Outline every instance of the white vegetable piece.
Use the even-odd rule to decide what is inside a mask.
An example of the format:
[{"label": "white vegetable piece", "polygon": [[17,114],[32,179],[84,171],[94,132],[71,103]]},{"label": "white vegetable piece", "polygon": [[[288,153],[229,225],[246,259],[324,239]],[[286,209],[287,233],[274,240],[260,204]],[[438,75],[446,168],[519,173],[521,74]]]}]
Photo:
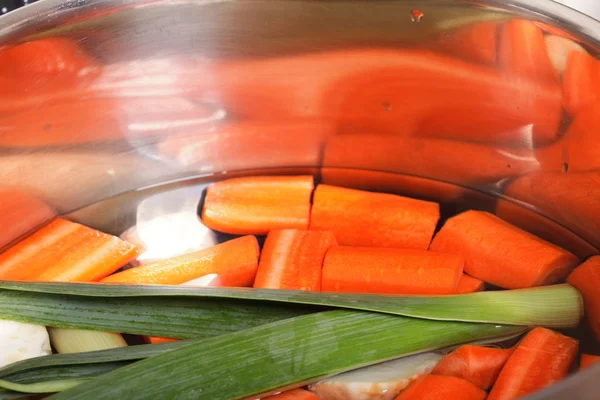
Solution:
[{"label": "white vegetable piece", "polygon": [[323,400],[392,400],[416,378],[430,372],[443,356],[439,354],[430,352],[406,357],[343,373],[326,379],[310,386],[309,389],[315,393]]},{"label": "white vegetable piece", "polygon": [[577,43],[567,38],[553,35],[546,35],[545,40],[548,54],[552,64],[558,73],[562,75],[565,71],[569,54],[573,51],[579,51],[577,52],[587,53],[585,49]]},{"label": "white vegetable piece", "polygon": [[19,361],[27,359],[51,354],[51,349],[49,337],[47,330],[45,326],[31,324],[6,320],[0,320],[0,367]]}]

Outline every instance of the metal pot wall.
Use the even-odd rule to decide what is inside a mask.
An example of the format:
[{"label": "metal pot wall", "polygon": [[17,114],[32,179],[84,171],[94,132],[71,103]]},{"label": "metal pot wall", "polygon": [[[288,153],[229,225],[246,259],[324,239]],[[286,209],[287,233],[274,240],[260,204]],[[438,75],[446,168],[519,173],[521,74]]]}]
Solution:
[{"label": "metal pot wall", "polygon": [[[599,252],[600,232],[600,94],[590,81],[573,83],[565,66],[572,50],[592,59],[598,55],[600,22],[550,0],[468,1],[455,0],[399,1],[224,0],[218,1],[108,0],[44,1],[0,17],[0,220],[0,247],[57,214],[65,214],[107,198],[154,185],[197,177],[218,178],[230,173],[311,171],[327,183],[408,194],[437,200],[456,209],[471,207],[490,209],[505,219],[585,257]],[[530,397],[534,399],[595,399],[600,392],[599,365]]]}]

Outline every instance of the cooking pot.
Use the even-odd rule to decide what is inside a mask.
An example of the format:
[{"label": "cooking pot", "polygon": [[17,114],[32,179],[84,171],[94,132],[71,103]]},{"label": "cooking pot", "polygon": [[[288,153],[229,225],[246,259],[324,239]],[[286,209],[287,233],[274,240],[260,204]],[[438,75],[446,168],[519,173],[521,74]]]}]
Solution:
[{"label": "cooking pot", "polygon": [[[117,235],[136,222],[136,207],[151,194],[228,176],[258,173],[284,174],[309,171],[326,183],[405,194],[439,201],[448,212],[471,208],[486,209],[519,226],[564,247],[583,258],[599,253],[600,243],[600,110],[591,80],[575,85],[592,91],[582,100],[566,88],[567,74],[567,56],[572,50],[593,58],[598,54],[600,22],[551,0],[464,1],[458,0],[403,1],[219,0],[83,0],[63,1],[45,0],[0,17],[0,205],[0,247],[60,213]],[[533,399],[596,399],[600,394],[600,365],[596,365],[528,398]],[[514,37],[529,28],[531,44]],[[594,12],[594,2],[580,2],[581,7]]]}]

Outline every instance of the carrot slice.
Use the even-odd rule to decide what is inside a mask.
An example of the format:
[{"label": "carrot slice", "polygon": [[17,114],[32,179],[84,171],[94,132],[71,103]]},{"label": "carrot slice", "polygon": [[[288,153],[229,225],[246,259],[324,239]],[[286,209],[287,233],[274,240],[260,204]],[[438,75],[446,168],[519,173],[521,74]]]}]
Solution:
[{"label": "carrot slice", "polygon": [[450,399],[473,400],[485,400],[487,393],[466,380],[452,376],[430,375],[426,375],[418,378],[394,400],[437,400]]},{"label": "carrot slice", "polygon": [[172,342],[178,341],[179,339],[163,337],[145,337],[145,341],[149,344],[156,344]]},{"label": "carrot slice", "polygon": [[498,22],[493,21],[476,22],[456,29],[454,31],[446,32],[436,41],[436,48],[453,54],[465,59],[486,64],[494,64],[496,59]]},{"label": "carrot slice", "polygon": [[535,21],[537,22],[532,22],[546,33],[553,35],[559,36],[576,42],[583,43],[583,40],[573,35],[558,27],[543,22]]},{"label": "carrot slice", "polygon": [[135,258],[137,254],[136,247],[118,238],[70,221],[58,218],[0,254],[0,279],[13,280],[60,281],[75,281],[92,282],[97,281],[112,273]]},{"label": "carrot slice", "polygon": [[500,373],[489,395],[487,400],[502,400],[514,399],[542,389],[561,379],[566,375],[578,352],[578,341],[562,334],[543,328],[535,328],[527,334],[517,346]]},{"label": "carrot slice", "polygon": [[484,290],[485,286],[485,282],[478,279],[472,277],[466,274],[463,274],[460,279],[456,291],[457,294],[463,294],[476,292]]},{"label": "carrot slice", "polygon": [[581,356],[579,370],[582,370],[598,362],[600,362],[600,356],[593,355],[587,354],[581,354]]},{"label": "carrot slice", "polygon": [[323,260],[327,251],[337,243],[333,233],[328,231],[305,231],[288,229],[286,230],[274,230],[269,233],[264,245],[254,285],[257,288],[320,291]]},{"label": "carrot slice", "polygon": [[570,53],[574,51],[585,53],[587,53],[585,49],[581,45],[576,42],[564,37],[555,35],[546,35],[544,39],[546,44],[547,53],[554,68],[558,74],[562,76],[565,72],[568,58]]},{"label": "carrot slice", "polygon": [[[482,144],[430,138],[360,133],[339,135],[330,137],[325,148],[323,159],[323,167],[341,167],[380,171],[396,172],[462,184],[494,183],[508,177],[517,176],[538,170],[539,164],[532,150],[525,148],[516,148],[496,147]],[[457,160],[469,160],[469,163],[457,162]],[[398,156],[401,154],[410,154],[410,156]]]},{"label": "carrot slice", "polygon": [[593,256],[576,268],[567,278],[567,283],[575,287],[582,295],[584,303],[584,311],[587,322],[598,340],[600,340],[600,293],[598,289],[600,286],[600,256]]},{"label": "carrot slice", "polygon": [[226,281],[231,286],[252,286],[258,265],[259,248],[255,236],[244,236],[211,247],[206,249],[150,264],[129,269],[110,276],[102,280],[103,283],[163,284],[177,285],[208,274],[217,274],[222,282]]},{"label": "carrot slice", "polygon": [[547,51],[543,33],[540,28],[531,22],[526,20],[514,19],[504,24],[502,28],[498,59],[501,66],[505,70],[520,76],[536,79],[551,81],[557,81],[557,73],[552,64]]},{"label": "carrot slice", "polygon": [[469,345],[464,345],[455,350],[443,357],[433,370],[431,374],[453,376],[467,380],[483,390],[487,390],[493,385],[506,362],[515,348],[501,349]]},{"label": "carrot slice", "polygon": [[269,396],[264,399],[277,400],[319,400],[319,397],[311,392],[303,389],[295,389],[293,390],[287,391],[273,396]]},{"label": "carrot slice", "polygon": [[254,177],[235,178],[211,184],[208,188],[202,213],[202,219],[205,225],[214,230],[232,234],[265,234],[274,229],[308,229],[310,206],[310,199],[314,186],[312,176],[256,176]]},{"label": "carrot slice", "polygon": [[572,51],[568,56],[566,69],[563,78],[563,100],[565,109],[573,115],[587,106],[596,103],[600,98],[600,62],[588,54],[580,52]]},{"label": "carrot slice", "polygon": [[556,283],[565,278],[578,261],[576,256],[558,247],[514,226],[487,212],[470,210],[449,219],[433,239],[430,249],[435,251],[455,253],[465,257],[465,272],[474,277],[504,288],[515,289]]},{"label": "carrot slice", "polygon": [[323,266],[322,291],[338,292],[394,294],[450,294],[455,292],[462,273],[464,261],[461,257],[455,255],[425,251],[400,249],[336,246],[327,252]]},{"label": "carrot slice", "polygon": [[339,243],[343,245],[352,245],[382,247],[394,247],[425,250],[429,245],[439,217],[439,205],[435,203],[388,194],[376,193],[320,184],[314,192],[310,226],[310,230],[328,230],[333,231]]}]

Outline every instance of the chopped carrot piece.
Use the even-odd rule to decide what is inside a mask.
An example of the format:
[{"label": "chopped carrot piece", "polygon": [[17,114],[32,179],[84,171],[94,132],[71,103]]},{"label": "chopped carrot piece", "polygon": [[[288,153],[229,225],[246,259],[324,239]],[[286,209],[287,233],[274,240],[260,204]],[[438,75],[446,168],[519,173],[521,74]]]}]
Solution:
[{"label": "chopped carrot piece", "polygon": [[476,292],[484,290],[485,286],[485,282],[481,280],[472,277],[466,274],[463,274],[460,279],[456,291],[457,294],[463,294]]},{"label": "chopped carrot piece", "polygon": [[600,98],[600,62],[591,56],[585,53],[573,51],[569,54],[566,69],[563,78],[563,93],[564,107],[572,116],[584,108],[597,102]]},{"label": "chopped carrot piece", "polygon": [[574,339],[548,329],[538,327],[529,332],[516,347],[500,373],[489,395],[487,400],[505,400],[519,398],[533,392],[537,391],[554,383],[565,377],[578,352],[578,341]]},{"label": "chopped carrot piece", "polygon": [[[461,184],[495,183],[508,177],[517,176],[538,170],[539,166],[534,151],[526,148],[518,148],[496,147],[482,144],[431,138],[359,133],[330,136],[324,151],[323,167],[341,167],[380,171],[396,172]],[[457,160],[469,160],[468,163],[457,162]],[[400,155],[409,153],[410,157]]]},{"label": "chopped carrot piece", "polygon": [[433,239],[430,249],[434,251],[457,253],[465,258],[465,272],[476,278],[503,288],[511,289],[524,288],[556,283],[565,278],[578,261],[576,256],[558,247],[516,227],[487,212],[470,210],[449,219]]},{"label": "chopped carrot piece", "polygon": [[13,280],[58,281],[71,281],[94,282],[99,280],[112,273],[128,263],[136,257],[137,251],[136,247],[118,238],[70,221],[58,218],[48,224],[0,254],[0,279]]},{"label": "chopped carrot piece", "polygon": [[498,23],[494,21],[484,21],[470,24],[459,28],[449,32],[445,32],[436,42],[436,48],[454,54],[467,60],[488,64],[494,64],[496,61],[497,39]]},{"label": "chopped carrot piece", "polygon": [[598,340],[600,339],[600,256],[592,256],[577,268],[567,277],[567,283],[575,287],[582,295],[584,303],[584,314],[589,325]]},{"label": "chopped carrot piece", "polygon": [[323,260],[327,251],[337,243],[333,233],[328,231],[308,231],[285,229],[287,230],[274,230],[269,233],[264,245],[254,285],[257,288],[320,291]]},{"label": "chopped carrot piece", "polygon": [[310,200],[314,185],[312,176],[255,176],[253,177],[235,178],[211,184],[208,188],[202,213],[202,219],[205,225],[214,230],[232,234],[265,234],[274,229],[307,229],[309,224],[310,206]]},{"label": "chopped carrot piece", "polygon": [[501,349],[469,345],[464,345],[455,350],[443,357],[441,361],[434,367],[432,374],[441,375],[453,376],[464,379],[484,390],[488,389],[493,385],[506,362],[515,348]]},{"label": "chopped carrot piece", "polygon": [[556,72],[561,76],[563,75],[566,69],[569,54],[574,51],[585,53],[587,53],[585,49],[578,43],[562,36],[550,35],[546,35],[544,39],[546,44],[546,48],[552,64]]},{"label": "chopped carrot piece", "polygon": [[505,195],[536,207],[537,211],[555,220],[592,243],[600,243],[600,216],[598,199],[600,199],[600,171],[564,173],[558,172],[541,172],[529,174],[518,178],[509,184],[505,190]]},{"label": "chopped carrot piece", "polygon": [[395,400],[442,400],[446,399],[477,400],[485,400],[487,393],[466,380],[452,376],[430,375],[426,375],[418,378],[405,389]]},{"label": "chopped carrot piece", "polygon": [[146,342],[150,344],[156,344],[172,342],[178,341],[179,339],[163,337],[156,337],[149,336],[145,337]]},{"label": "chopped carrot piece", "polygon": [[531,22],[526,20],[515,19],[503,24],[498,59],[503,69],[519,76],[550,81],[557,81],[557,73],[552,64],[547,51],[543,33],[540,28]]},{"label": "chopped carrot piece", "polygon": [[129,269],[110,276],[100,282],[105,283],[159,284],[177,285],[208,274],[217,274],[223,286],[252,286],[258,265],[259,248],[255,236],[244,236],[195,252],[186,254],[166,260]]},{"label": "chopped carrot piece", "polygon": [[296,389],[288,391],[273,396],[269,396],[264,399],[266,400],[268,399],[273,400],[319,400],[318,396],[311,392],[303,389]]},{"label": "chopped carrot piece", "polygon": [[549,34],[558,36],[563,37],[576,42],[582,43],[583,41],[579,38],[567,32],[560,28],[543,22],[535,21],[533,23],[545,32]]},{"label": "chopped carrot piece", "polygon": [[455,292],[462,273],[464,263],[462,257],[454,255],[427,251],[386,248],[376,248],[336,246],[327,252],[323,266],[322,291],[338,292],[394,294],[451,294]]},{"label": "chopped carrot piece", "polygon": [[581,354],[581,356],[579,370],[582,370],[592,365],[593,364],[600,362],[600,356],[593,355],[587,354]]},{"label": "chopped carrot piece", "polygon": [[320,184],[314,192],[310,226],[310,230],[328,230],[333,231],[338,242],[343,245],[349,245],[383,247],[392,247],[427,250],[439,218],[439,204],[395,195],[369,192]]}]

